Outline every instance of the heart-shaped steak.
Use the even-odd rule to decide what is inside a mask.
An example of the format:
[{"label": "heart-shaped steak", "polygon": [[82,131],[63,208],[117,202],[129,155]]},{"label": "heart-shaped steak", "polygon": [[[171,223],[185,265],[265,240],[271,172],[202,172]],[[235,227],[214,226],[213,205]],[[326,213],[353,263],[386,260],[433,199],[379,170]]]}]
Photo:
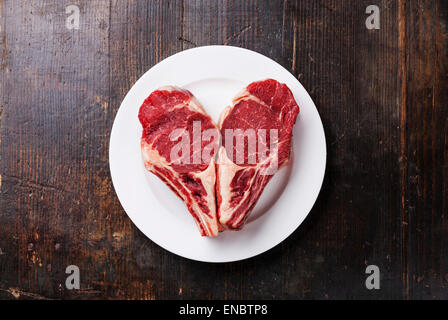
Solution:
[{"label": "heart-shaped steak", "polygon": [[[266,185],[275,173],[288,162],[290,155],[292,131],[299,109],[289,88],[275,80],[269,79],[252,83],[236,96],[231,107],[226,108],[220,117],[219,130],[197,101],[189,91],[176,87],[164,87],[153,92],[144,102],[140,109],[139,118],[143,128],[141,146],[145,167],[160,178],[183,200],[196,222],[203,236],[216,236],[221,229],[240,229],[255,205]],[[221,137],[222,146],[218,148]]]}]

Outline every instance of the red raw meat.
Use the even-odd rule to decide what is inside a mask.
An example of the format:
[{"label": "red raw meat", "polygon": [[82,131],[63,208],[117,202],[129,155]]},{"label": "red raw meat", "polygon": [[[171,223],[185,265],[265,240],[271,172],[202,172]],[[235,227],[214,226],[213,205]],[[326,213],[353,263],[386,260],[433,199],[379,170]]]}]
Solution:
[{"label": "red raw meat", "polygon": [[[195,123],[200,123],[200,135],[206,130],[214,132],[218,135],[217,129],[211,118],[205,113],[202,107],[189,91],[176,87],[169,86],[156,90],[146,99],[140,108],[139,119],[143,127],[143,132],[141,140],[141,149],[146,169],[160,178],[186,205],[189,211],[195,220],[203,236],[217,236],[219,227],[216,214],[215,183],[216,176],[214,156],[219,144],[219,139],[211,137],[209,142],[203,139],[197,140],[193,139]],[[173,151],[183,134],[186,134],[191,142],[187,144],[188,153],[182,154],[183,161],[171,159]],[[201,155],[208,152],[209,158],[196,161],[194,156]],[[174,140],[172,135],[175,130],[179,130]]]},{"label": "red raw meat", "polygon": [[[219,150],[217,166],[217,177],[216,188],[219,222],[228,229],[238,229],[242,227],[265,187],[276,171],[287,163],[290,157],[292,129],[299,112],[299,108],[291,92],[287,86],[271,79],[255,82],[247,86],[245,90],[235,97],[233,101],[233,106],[227,108],[221,115],[219,125],[223,145]],[[233,133],[232,139],[226,139],[226,130]],[[255,140],[250,138],[250,128],[255,132]],[[244,149],[238,148],[238,140],[244,144]],[[276,130],[277,138],[270,134],[272,129]],[[267,153],[260,152],[261,147],[265,145]],[[263,133],[263,128],[266,132],[263,137]],[[263,158],[261,154],[268,155]]]}]

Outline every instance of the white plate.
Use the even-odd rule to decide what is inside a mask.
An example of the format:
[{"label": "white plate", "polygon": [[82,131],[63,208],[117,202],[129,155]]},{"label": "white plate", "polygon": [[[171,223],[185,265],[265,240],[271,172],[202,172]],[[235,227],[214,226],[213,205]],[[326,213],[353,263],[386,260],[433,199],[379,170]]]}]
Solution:
[{"label": "white plate", "polygon": [[[180,256],[195,260],[209,262],[229,262],[249,258],[267,251],[288,237],[303,221],[311,209],[319,193],[324,176],[326,160],[326,146],[323,128],[318,112],[311,98],[297,79],[279,64],[261,54],[245,49],[227,46],[206,46],[183,51],[164,60],[153,67],[138,80],[125,97],[116,116],[111,133],[110,148],[110,167],[112,179],[118,197],[127,214],[139,229],[154,242],[167,250]],[[165,85],[175,85],[187,88],[195,95],[216,122],[223,109],[230,104],[233,97],[250,82],[272,78],[286,84],[291,89],[299,106],[300,110],[293,132],[293,154],[290,164],[274,176],[263,193],[244,229],[236,232],[227,231],[214,238],[201,237],[193,220],[183,203],[156,177],[144,169],[140,148],[140,140],[142,129],[137,117],[140,105],[153,90]]]}]

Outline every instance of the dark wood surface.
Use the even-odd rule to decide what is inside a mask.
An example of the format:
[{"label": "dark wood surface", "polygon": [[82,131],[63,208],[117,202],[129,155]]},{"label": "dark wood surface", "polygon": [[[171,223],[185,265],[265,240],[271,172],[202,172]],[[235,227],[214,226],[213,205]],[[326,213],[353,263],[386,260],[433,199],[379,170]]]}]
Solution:
[{"label": "dark wood surface", "polygon": [[[448,2],[443,0],[411,1],[376,0],[242,1],[196,1],[96,0],[88,1],[0,0],[0,299],[99,298],[125,299],[206,298],[259,298],[448,299],[448,230],[447,211],[448,159],[447,28]],[[279,246],[260,256],[245,261],[225,264],[206,264],[183,259],[158,247],[135,227],[121,207],[112,187],[108,162],[108,144],[113,119],[127,91],[144,72],[163,59],[181,50],[209,44],[226,44],[255,50],[277,61],[297,76],[315,101],[325,128],[328,151],[326,176],[320,196],[308,217],[296,232]],[[381,290],[365,289],[365,267],[370,264],[379,266],[381,273]],[[81,290],[65,289],[65,267],[72,264],[79,266],[81,273]],[[379,5],[381,18],[380,30],[367,30],[365,8],[371,4]],[[80,9],[80,30],[67,30],[65,7],[76,3]]]}]

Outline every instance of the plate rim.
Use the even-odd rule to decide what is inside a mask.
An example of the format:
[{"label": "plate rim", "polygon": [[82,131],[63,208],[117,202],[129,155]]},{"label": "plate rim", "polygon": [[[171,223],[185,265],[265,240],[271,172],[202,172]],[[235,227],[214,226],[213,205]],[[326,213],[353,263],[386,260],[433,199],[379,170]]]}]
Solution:
[{"label": "plate rim", "polygon": [[[223,45],[206,45],[183,50],[169,56],[155,64],[142,74],[132,85],[122,100],[118,109],[115,115],[110,133],[108,153],[109,151],[109,172],[114,190],[120,204],[124,211],[135,227],[154,243],[165,250],[180,257],[194,261],[209,263],[228,263],[250,259],[258,256],[271,250],[290,237],[303,223],[309,215],[317,200],[321,191],[327,168],[327,156],[328,156],[325,132],[319,111],[309,93],[302,84],[297,77],[279,63],[271,58],[260,53],[249,49],[240,47]],[[130,95],[133,89],[149,72],[162,63],[176,58],[176,56],[182,55],[187,52],[210,49],[208,48],[215,48],[227,50],[235,50],[257,55],[269,60],[277,66],[283,69],[294,78],[304,91],[315,110],[319,121],[319,128],[322,133],[323,143],[323,151],[322,156],[323,160],[321,174],[315,180],[319,179],[318,184],[316,180],[317,189],[311,206],[301,220],[300,217],[296,226],[290,232],[283,235],[280,240],[272,242],[266,248],[242,258],[237,258],[213,260],[209,260],[196,257],[192,257],[181,253],[172,251],[156,240],[148,236],[146,232],[133,220],[127,211],[119,194],[116,187],[116,180],[112,171],[112,164],[113,160],[111,151],[113,146],[112,142],[114,135],[114,129],[116,130],[116,120],[121,112],[124,112],[123,104]]]}]

